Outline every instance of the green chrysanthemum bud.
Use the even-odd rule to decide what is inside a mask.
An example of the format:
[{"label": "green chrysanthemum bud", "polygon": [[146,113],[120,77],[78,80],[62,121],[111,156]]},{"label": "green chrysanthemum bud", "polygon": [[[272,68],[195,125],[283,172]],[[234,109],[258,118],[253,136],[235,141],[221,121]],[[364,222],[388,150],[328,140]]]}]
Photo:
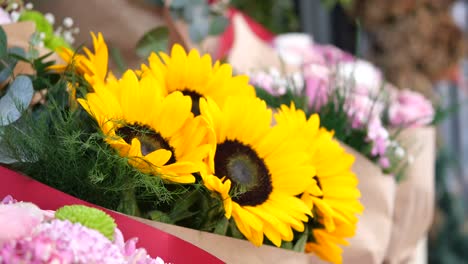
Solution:
[{"label": "green chrysanthemum bud", "polygon": [[47,39],[44,44],[45,44],[45,46],[51,50],[56,50],[60,47],[65,47],[70,49],[71,48],[69,44],[66,42],[64,38],[57,36],[52,36],[52,37]]},{"label": "green chrysanthemum bud", "polygon": [[32,21],[36,24],[36,28],[38,32],[43,32],[45,35],[45,39],[49,38],[53,36],[53,28],[52,26],[47,20],[43,14],[37,11],[23,11],[20,16],[18,20],[21,21]]},{"label": "green chrysanthemum bud", "polygon": [[55,212],[55,218],[62,220],[67,220],[73,223],[78,223],[89,228],[97,230],[113,242],[116,224],[113,218],[104,212],[95,208],[79,205],[63,206]]}]

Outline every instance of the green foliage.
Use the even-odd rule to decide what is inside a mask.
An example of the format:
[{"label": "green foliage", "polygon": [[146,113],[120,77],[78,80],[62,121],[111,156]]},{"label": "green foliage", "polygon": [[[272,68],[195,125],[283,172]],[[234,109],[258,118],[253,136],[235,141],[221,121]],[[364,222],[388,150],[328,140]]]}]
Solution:
[{"label": "green foliage", "polygon": [[336,5],[340,5],[344,8],[348,8],[352,5],[353,1],[354,0],[321,0],[324,5],[328,8],[331,9],[335,7]]},{"label": "green foliage", "polygon": [[0,126],[5,126],[17,120],[21,117],[21,113],[26,109],[27,109],[30,103],[33,96],[33,87],[32,82],[29,77],[23,76],[17,76],[8,88],[7,92],[0,100]]},{"label": "green foliage", "polygon": [[294,93],[291,89],[287,89],[286,93],[282,95],[276,96],[269,93],[265,90],[259,87],[255,87],[257,97],[258,97],[266,102],[269,107],[278,108],[282,105],[289,105],[293,102],[297,109],[303,109],[305,112],[308,107],[307,104],[307,97],[304,95],[298,95]]},{"label": "green foliage", "polygon": [[294,9],[294,2],[290,0],[263,0],[259,1],[243,0],[231,0],[231,5],[236,8],[244,12],[248,15],[271,31],[276,34],[290,32],[295,32],[299,30],[299,21]]},{"label": "green foliage", "polygon": [[168,47],[169,35],[169,31],[167,27],[156,27],[145,33],[143,37],[138,41],[136,48],[136,52],[138,56],[142,58],[146,58],[153,52],[157,53],[161,51],[166,51]]},{"label": "green foliage", "polygon": [[93,229],[98,231],[112,241],[114,240],[115,229],[117,226],[114,219],[105,212],[95,208],[89,207],[82,205],[71,205],[59,208],[55,213],[55,218],[62,220],[67,220],[73,223],[78,223],[89,228]]},{"label": "green foliage", "polygon": [[[200,43],[207,37],[211,35],[218,35],[223,33],[228,24],[228,20],[224,17],[223,10],[227,7],[223,6],[219,6],[214,8],[207,3],[207,1],[201,0],[174,0],[169,2],[168,8],[173,19],[176,20],[181,19],[188,24],[189,36],[194,43]],[[148,50],[152,51],[157,50],[166,50],[167,44],[167,33],[161,28],[155,28],[144,35],[142,39],[140,39],[137,51],[138,55],[145,58],[144,54],[149,54]],[[160,1],[149,0],[149,2],[158,6],[164,6],[164,4]]]},{"label": "green foliage", "polygon": [[449,171],[460,165],[458,160],[445,149],[440,149],[437,154],[436,165],[436,187],[437,213],[439,221],[433,226],[432,235],[429,240],[429,264],[449,263],[460,264],[465,263],[468,258],[468,253],[466,249],[468,246],[468,233],[466,229],[466,214],[461,197],[450,190],[450,181],[459,180],[449,176]]}]

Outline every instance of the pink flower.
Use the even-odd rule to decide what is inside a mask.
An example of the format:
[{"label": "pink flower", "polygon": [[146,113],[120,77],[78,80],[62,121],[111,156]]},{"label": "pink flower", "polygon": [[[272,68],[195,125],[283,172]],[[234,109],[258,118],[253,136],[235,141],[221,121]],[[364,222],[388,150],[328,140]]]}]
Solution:
[{"label": "pink flower", "polygon": [[324,63],[322,55],[313,49],[313,41],[310,35],[303,33],[287,33],[277,36],[273,41],[274,47],[279,54],[281,58],[287,65],[298,66],[308,63],[316,62]]},{"label": "pink flower", "polygon": [[345,62],[351,62],[355,60],[355,58],[350,54],[334,46],[330,45],[315,45],[315,50],[322,55],[327,64],[332,65],[334,65]]},{"label": "pink flower", "polygon": [[120,230],[116,228],[114,236],[114,243],[120,250],[127,260],[128,263],[137,264],[163,264],[165,263],[162,259],[158,257],[154,259],[149,256],[147,252],[144,248],[137,248],[136,243],[138,242],[138,238],[131,238],[125,242],[123,235]]},{"label": "pink flower", "polygon": [[11,263],[104,263],[123,263],[127,263],[119,248],[98,231],[84,227],[80,224],[73,224],[68,221],[54,220],[50,222],[45,222],[37,226],[30,237],[26,237],[18,240],[12,240],[7,243],[1,248],[0,253],[3,259],[7,260],[6,264]]},{"label": "pink flower", "polygon": [[8,24],[12,23],[11,17],[10,16],[8,12],[7,12],[2,8],[0,8],[0,25]]},{"label": "pink flower", "polygon": [[355,60],[357,61],[341,63],[337,66],[337,79],[338,83],[347,87],[355,93],[360,94],[366,96],[376,97],[380,94],[384,84],[383,77],[381,71],[369,62],[362,60]]},{"label": "pink flower", "polygon": [[30,235],[33,229],[43,221],[44,217],[44,212],[32,203],[23,203],[22,202],[18,203],[0,204],[0,246],[4,243],[11,240],[18,239],[22,237]]},{"label": "pink flower", "polygon": [[371,155],[375,157],[381,157],[385,155],[390,142],[389,139],[389,133],[384,127],[379,117],[374,117],[369,121],[367,128],[367,138],[372,144]]},{"label": "pink flower", "polygon": [[434,110],[430,101],[420,94],[409,90],[403,90],[398,92],[397,96],[393,99],[395,99],[391,104],[389,110],[389,120],[391,125],[395,127],[414,127],[423,126],[431,123],[433,119],[434,115]]},{"label": "pink flower", "polygon": [[318,111],[323,105],[327,103],[330,91],[330,75],[331,73],[328,67],[318,64],[309,64],[304,66],[304,76],[306,83],[306,94],[309,99],[309,106]]}]

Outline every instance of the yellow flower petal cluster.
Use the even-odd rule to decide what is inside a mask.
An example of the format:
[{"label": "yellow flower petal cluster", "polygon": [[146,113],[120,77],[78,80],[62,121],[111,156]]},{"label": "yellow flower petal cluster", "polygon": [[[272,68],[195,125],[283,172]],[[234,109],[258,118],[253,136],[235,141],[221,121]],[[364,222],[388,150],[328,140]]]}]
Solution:
[{"label": "yellow flower petal cluster", "polygon": [[[94,85],[94,92],[88,93],[84,99],[77,100],[90,115],[94,117],[106,138],[106,142],[115,149],[122,157],[128,157],[131,164],[142,171],[159,175],[169,181],[181,183],[193,183],[195,179],[192,173],[201,171],[204,165],[204,161],[212,149],[212,144],[209,143],[211,131],[202,117],[195,117],[191,112],[191,98],[179,92],[174,93],[164,97],[155,91],[158,83],[150,76],[138,80],[134,72],[128,70],[119,81],[111,86],[100,83]],[[185,142],[190,138],[190,143]]]},{"label": "yellow flower petal cluster", "polygon": [[[59,64],[49,67],[50,70],[54,70],[59,72],[63,72],[67,69],[71,67],[79,74],[84,76],[88,82],[92,85],[96,82],[104,82],[108,73],[108,48],[101,33],[96,36],[94,33],[91,33],[94,49],[94,53],[85,47],[83,49],[86,55],[76,53],[70,49],[62,47],[56,52],[66,64]],[[113,74],[109,73],[110,77],[113,78]]]},{"label": "yellow flower petal cluster", "polygon": [[[245,76],[233,76],[232,66],[217,62],[213,65],[209,55],[201,55],[195,50],[186,53],[180,45],[174,45],[170,55],[164,53],[152,54],[148,60],[148,65],[142,65],[139,71],[128,71],[119,79],[107,74],[107,47],[101,35],[93,36],[95,54],[85,48],[86,55],[75,55],[66,49],[60,54],[67,63],[75,63],[77,72],[85,77],[94,89],[78,102],[97,122],[107,142],[120,155],[128,158],[131,165],[146,173],[151,173],[171,182],[182,183],[195,183],[194,173],[200,173],[204,186],[221,199],[226,218],[233,218],[238,230],[256,246],[263,245],[265,237],[277,247],[284,241],[294,241],[294,231],[303,232],[306,225],[313,226],[310,236],[314,238],[306,246],[306,250],[317,254],[324,259],[336,263],[341,263],[341,245],[347,245],[345,238],[351,237],[355,232],[358,214],[363,212],[356,177],[351,170],[354,159],[332,138],[334,134],[320,127],[320,121],[317,115],[306,118],[305,112],[284,105],[274,116],[276,125],[271,125],[273,114],[264,101],[255,97],[255,92]],[[56,66],[55,70],[63,70],[66,66]]]},{"label": "yellow flower petal cluster", "polygon": [[360,193],[357,187],[358,179],[351,169],[354,160],[353,156],[345,152],[344,148],[333,138],[333,134],[320,126],[320,120],[318,115],[312,115],[308,120],[303,111],[295,109],[294,105],[288,107],[283,105],[280,110],[274,117],[278,125],[290,130],[291,135],[308,139],[307,149],[311,157],[311,162],[316,169],[315,181],[318,185],[311,185],[309,189],[302,194],[302,199],[313,211],[315,215],[313,222],[318,223],[324,227],[312,231],[314,241],[307,244],[306,251],[315,253],[325,260],[335,263],[342,263],[341,255],[342,249],[337,245],[349,245],[345,239],[354,236],[358,219],[356,215],[363,212],[363,206],[359,201]]}]

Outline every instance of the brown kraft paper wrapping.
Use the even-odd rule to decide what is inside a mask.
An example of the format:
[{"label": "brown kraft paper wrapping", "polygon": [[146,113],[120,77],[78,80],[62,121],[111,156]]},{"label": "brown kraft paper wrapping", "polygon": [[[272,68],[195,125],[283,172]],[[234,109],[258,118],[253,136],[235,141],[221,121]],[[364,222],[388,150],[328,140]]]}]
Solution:
[{"label": "brown kraft paper wrapping", "polygon": [[359,187],[361,194],[360,200],[364,207],[364,212],[359,217],[356,234],[353,238],[349,239],[350,245],[343,248],[343,263],[382,264],[390,241],[394,208],[396,185],[395,179],[388,175],[383,174],[380,168],[371,161],[350,147],[344,146],[347,152],[352,154],[356,158],[353,169],[359,180]]},{"label": "brown kraft paper wrapping", "polygon": [[[356,156],[356,160],[353,166],[353,170],[359,178],[359,187],[361,191],[361,201],[365,207],[365,211],[360,217],[355,237],[349,239],[350,245],[344,248],[343,263],[362,263],[367,264],[382,263],[390,239],[395,189],[395,182],[393,178],[383,174],[379,168],[366,158],[350,148],[345,146],[348,152]],[[317,264],[326,262],[321,260],[316,256],[268,246],[256,247],[248,241],[237,239],[167,224],[136,218],[138,220],[181,238],[209,252],[227,263],[282,263],[305,264],[312,263]]]},{"label": "brown kraft paper wrapping", "polygon": [[391,264],[404,263],[413,263],[417,245],[426,235],[433,219],[435,200],[435,180],[434,176],[435,152],[435,127],[423,127],[421,128],[413,128],[405,130],[399,135],[398,140],[406,149],[408,154],[414,158],[413,162],[407,167],[404,178],[397,187],[391,241],[387,253],[385,263]]},{"label": "brown kraft paper wrapping", "polygon": [[[26,52],[29,47],[29,41],[31,37],[35,31],[35,26],[34,22],[28,22],[22,22],[2,25],[3,28],[7,36],[8,47],[18,47],[23,48]],[[23,74],[33,74],[34,72],[30,65],[20,60],[14,70],[14,75]]]},{"label": "brown kraft paper wrapping", "polygon": [[[364,156],[349,147],[345,146],[348,152],[354,155],[356,159],[353,169],[359,179],[359,188],[361,192],[361,201],[365,208],[358,224],[355,237],[349,239],[350,245],[343,248],[343,263],[350,263],[379,264],[383,263],[389,247],[392,234],[392,229],[397,186],[394,177],[383,174],[380,168]],[[254,247],[249,242],[169,225],[155,223],[154,225],[170,233],[180,237],[210,252],[228,263],[326,263],[316,257],[275,248],[270,246]],[[233,46],[227,59],[236,71],[241,73],[271,67],[282,67],[287,71],[293,71],[288,66],[282,65],[279,57],[272,47],[264,43],[253,34],[242,17],[238,15],[233,18],[235,36]],[[189,48],[196,47],[188,40],[186,26],[170,20],[166,16],[166,23],[172,25],[173,37],[172,43],[178,42]]]}]

